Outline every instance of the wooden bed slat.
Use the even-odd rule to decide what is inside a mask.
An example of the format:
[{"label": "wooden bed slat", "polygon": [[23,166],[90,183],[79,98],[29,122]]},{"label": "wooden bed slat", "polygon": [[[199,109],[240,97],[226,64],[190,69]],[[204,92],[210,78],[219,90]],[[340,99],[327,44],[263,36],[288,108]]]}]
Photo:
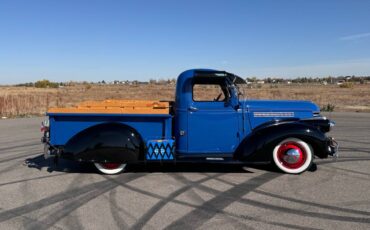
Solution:
[{"label": "wooden bed slat", "polygon": [[64,108],[50,108],[47,113],[99,113],[110,114],[108,113],[117,114],[169,114],[169,102],[163,102],[147,100],[107,100],[103,101],[86,101],[81,103],[74,107]]}]

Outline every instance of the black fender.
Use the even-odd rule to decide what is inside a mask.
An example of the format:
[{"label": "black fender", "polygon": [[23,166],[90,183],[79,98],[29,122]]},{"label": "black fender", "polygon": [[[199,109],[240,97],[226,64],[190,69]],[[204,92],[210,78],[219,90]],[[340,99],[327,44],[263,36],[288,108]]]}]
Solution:
[{"label": "black fender", "polygon": [[131,127],[118,123],[105,123],[87,128],[74,136],[67,142],[62,151],[61,157],[74,160],[96,162],[113,162],[120,163],[133,162],[137,161],[143,157],[144,149],[144,144],[141,137],[137,131]]},{"label": "black fender", "polygon": [[296,119],[289,119],[291,120],[272,121],[261,125],[255,128],[250,135],[247,136],[239,145],[234,154],[234,158],[241,161],[256,162],[271,162],[273,148],[281,141],[289,137],[293,137],[298,138],[310,144],[314,152],[314,154],[320,158],[324,158],[328,157],[328,153],[327,148],[329,140],[328,139],[320,126],[310,120],[309,121]]}]

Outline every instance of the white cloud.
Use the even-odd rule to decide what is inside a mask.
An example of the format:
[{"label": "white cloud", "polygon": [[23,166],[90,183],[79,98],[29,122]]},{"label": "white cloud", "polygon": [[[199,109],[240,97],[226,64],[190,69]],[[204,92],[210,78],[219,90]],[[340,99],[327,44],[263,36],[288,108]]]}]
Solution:
[{"label": "white cloud", "polygon": [[347,36],[341,37],[340,40],[347,41],[352,41],[364,38],[370,37],[370,33],[362,33],[358,34],[355,34]]}]

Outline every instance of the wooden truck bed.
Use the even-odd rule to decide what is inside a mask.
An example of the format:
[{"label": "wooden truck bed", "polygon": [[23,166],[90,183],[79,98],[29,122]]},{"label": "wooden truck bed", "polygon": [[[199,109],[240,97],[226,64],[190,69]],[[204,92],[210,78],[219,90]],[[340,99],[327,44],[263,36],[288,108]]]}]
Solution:
[{"label": "wooden truck bed", "polygon": [[83,102],[74,107],[64,108],[49,108],[48,113],[80,113],[109,114],[169,114],[169,102],[164,102],[148,100],[106,100],[102,101],[89,101]]}]

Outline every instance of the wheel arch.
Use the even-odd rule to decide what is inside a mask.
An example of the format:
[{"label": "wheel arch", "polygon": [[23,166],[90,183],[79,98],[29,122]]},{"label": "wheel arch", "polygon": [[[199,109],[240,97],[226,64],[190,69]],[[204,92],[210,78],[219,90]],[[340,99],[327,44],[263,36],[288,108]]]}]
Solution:
[{"label": "wheel arch", "polygon": [[309,144],[314,151],[315,155],[321,158],[326,158],[328,155],[326,148],[327,138],[324,133],[319,130],[315,127],[297,120],[292,121],[277,121],[269,123],[254,129],[251,134],[244,138],[239,145],[234,154],[234,158],[238,160],[252,162],[271,162],[272,158],[272,150],[278,143],[287,138],[297,138]]},{"label": "wheel arch", "polygon": [[128,163],[137,161],[143,159],[145,146],[142,137],[138,131],[132,127],[121,123],[110,122],[108,123],[103,123],[92,126],[76,134],[67,142],[62,151],[62,157],[78,161],[99,162],[103,163],[110,162]]}]

